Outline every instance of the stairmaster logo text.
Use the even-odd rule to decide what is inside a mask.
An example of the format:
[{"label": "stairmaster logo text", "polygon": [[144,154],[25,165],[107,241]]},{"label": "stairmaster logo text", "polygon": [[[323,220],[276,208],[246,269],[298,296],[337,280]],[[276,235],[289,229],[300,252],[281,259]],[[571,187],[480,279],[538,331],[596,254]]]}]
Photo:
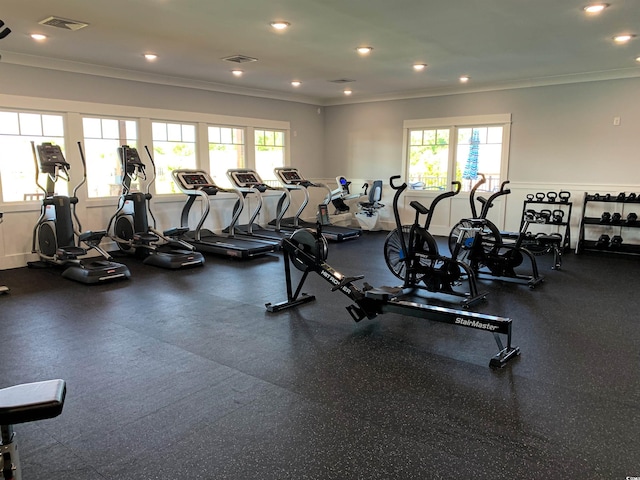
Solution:
[{"label": "stairmaster logo text", "polygon": [[466,319],[459,317],[455,318],[455,324],[469,327],[474,328],[487,330],[492,331],[499,329],[499,327],[495,325],[490,324],[481,322],[476,320],[472,320]]}]

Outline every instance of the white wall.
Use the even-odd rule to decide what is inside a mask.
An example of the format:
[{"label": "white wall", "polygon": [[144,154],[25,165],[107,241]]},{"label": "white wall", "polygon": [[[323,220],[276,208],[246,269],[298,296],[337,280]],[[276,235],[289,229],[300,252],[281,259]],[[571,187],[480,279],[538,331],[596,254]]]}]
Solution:
[{"label": "white wall", "polygon": [[[513,193],[506,198],[506,228],[515,229],[519,226],[521,209],[527,192],[568,190],[572,192],[572,200],[577,207],[572,215],[576,235],[584,191],[605,192],[635,191],[640,194],[638,139],[640,135],[640,78],[624,79],[422,98],[336,106],[325,109],[325,148],[326,164],[325,177],[341,174],[353,177],[384,179],[386,185],[390,176],[402,173],[403,120],[511,113],[512,119],[509,176]],[[467,196],[460,195],[454,199],[451,212],[433,220],[436,233],[446,233],[449,226],[469,210]],[[386,188],[383,201],[391,203],[392,193]],[[619,126],[612,125],[614,116],[622,118]]]}]

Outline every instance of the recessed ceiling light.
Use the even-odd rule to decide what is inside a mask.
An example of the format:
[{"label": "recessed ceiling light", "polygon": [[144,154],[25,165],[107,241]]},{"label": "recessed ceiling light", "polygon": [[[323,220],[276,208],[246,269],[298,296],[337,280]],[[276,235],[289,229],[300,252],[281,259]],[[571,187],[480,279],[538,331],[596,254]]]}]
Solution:
[{"label": "recessed ceiling light", "polygon": [[414,64],[413,67],[413,69],[417,71],[421,71],[425,69],[428,66],[425,64]]},{"label": "recessed ceiling light", "polygon": [[144,54],[145,59],[149,60],[147,61],[152,61],[157,59],[157,55],[156,54],[146,53],[148,54]]},{"label": "recessed ceiling light", "polygon": [[466,83],[470,80],[470,76],[466,75],[463,75],[459,77],[459,81],[462,83]]},{"label": "recessed ceiling light", "polygon": [[42,41],[46,39],[47,37],[46,35],[40,34],[30,34],[31,38],[38,41]]},{"label": "recessed ceiling light", "polygon": [[632,39],[636,37],[638,35],[632,34],[620,34],[622,35],[617,35],[613,37],[614,42],[618,43],[619,44],[623,44],[628,42]]},{"label": "recessed ceiling light", "polygon": [[590,14],[596,14],[600,13],[605,9],[611,5],[607,3],[595,3],[583,7],[584,12]]},{"label": "recessed ceiling light", "polygon": [[230,72],[234,75],[234,76],[239,77],[243,75],[244,71],[239,69],[235,69]]},{"label": "recessed ceiling light", "polygon": [[300,81],[295,80],[291,82],[291,85],[294,87],[298,87],[300,86],[302,82]]},{"label": "recessed ceiling light", "polygon": [[269,24],[275,29],[278,30],[284,30],[288,28],[291,24],[289,22],[283,21],[274,21]]},{"label": "recessed ceiling light", "polygon": [[352,94],[352,90],[350,89],[346,89],[343,91],[344,95],[347,95],[348,96]]},{"label": "recessed ceiling light", "polygon": [[640,63],[640,56],[637,56],[635,60]]},{"label": "recessed ceiling light", "polygon": [[361,47],[357,47],[356,50],[359,54],[364,55],[366,55],[370,53],[373,49],[372,47],[368,46],[359,46]]}]

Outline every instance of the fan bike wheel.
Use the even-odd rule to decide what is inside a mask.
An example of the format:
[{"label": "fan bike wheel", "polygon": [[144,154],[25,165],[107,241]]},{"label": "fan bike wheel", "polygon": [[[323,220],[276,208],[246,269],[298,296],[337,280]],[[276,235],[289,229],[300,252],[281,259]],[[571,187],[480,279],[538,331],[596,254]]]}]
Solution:
[{"label": "fan bike wheel", "polygon": [[[472,229],[472,222],[469,220],[463,220],[454,226],[450,233],[448,241],[449,249],[453,257],[455,253],[459,237],[461,236],[461,245],[454,259],[465,263],[470,264],[469,256],[476,238],[476,231]],[[499,250],[502,244],[500,233],[496,227],[491,222],[487,222],[482,225],[482,229],[479,233],[482,241],[482,247],[484,255],[488,255]]]},{"label": "fan bike wheel", "polygon": [[[398,278],[404,281],[406,277],[406,273],[407,267],[399,233],[397,227],[387,235],[384,245],[384,255],[385,261],[390,271]],[[425,239],[421,238],[417,241],[422,243],[417,245],[415,250],[428,255],[437,255],[438,251],[437,246],[432,238]],[[401,227],[405,245],[409,248],[409,243],[411,226],[405,225]],[[420,258],[420,264],[426,266],[430,264],[430,260],[424,258]],[[416,281],[420,280],[424,274],[416,274]]]},{"label": "fan bike wheel", "polygon": [[290,257],[293,264],[297,269],[304,272],[309,270],[307,264],[300,258],[299,253],[303,252],[313,257],[317,263],[327,260],[328,253],[328,245],[326,239],[321,235],[310,229],[301,229],[296,231],[290,236],[290,240],[296,247],[295,252],[291,253]]}]

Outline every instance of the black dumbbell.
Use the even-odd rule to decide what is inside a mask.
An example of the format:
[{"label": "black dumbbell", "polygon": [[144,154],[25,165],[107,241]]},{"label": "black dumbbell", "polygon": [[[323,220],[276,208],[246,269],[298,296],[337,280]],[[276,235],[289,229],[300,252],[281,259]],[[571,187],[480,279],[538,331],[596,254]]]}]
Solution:
[{"label": "black dumbbell", "polygon": [[622,237],[620,235],[616,235],[611,238],[610,248],[616,250],[620,248],[623,241]]},{"label": "black dumbbell", "polygon": [[541,192],[537,192],[535,195],[536,200],[540,201],[544,201],[546,197],[546,195],[545,194]]},{"label": "black dumbbell", "polygon": [[611,199],[611,195],[612,194],[608,193],[604,195],[604,200],[606,201],[610,201]]},{"label": "black dumbbell", "polygon": [[533,194],[527,194],[526,196],[526,200],[529,201],[533,201],[535,197],[534,196]]},{"label": "black dumbbell", "polygon": [[571,196],[571,193],[568,191],[561,191],[558,193],[558,197],[561,202],[566,203],[568,202]]},{"label": "black dumbbell", "polygon": [[628,202],[632,202],[636,201],[637,198],[636,193],[631,193],[626,197],[626,201]]},{"label": "black dumbbell", "polygon": [[609,212],[603,212],[601,216],[600,223],[610,223],[611,221],[611,213]]},{"label": "black dumbbell", "polygon": [[626,197],[624,192],[620,192],[617,197],[616,200],[620,202],[626,201],[625,200]]},{"label": "black dumbbell", "polygon": [[556,192],[550,191],[551,192],[547,192],[546,197],[547,195],[547,200],[550,202],[555,202],[557,199],[558,195]]},{"label": "black dumbbell", "polygon": [[596,243],[596,248],[603,249],[607,248],[609,245],[610,241],[610,237],[606,234],[602,234],[599,238]]},{"label": "black dumbbell", "polygon": [[621,214],[617,212],[616,212],[612,214],[611,219],[611,223],[616,223],[616,224],[621,222]]},{"label": "black dumbbell", "polygon": [[599,193],[595,193],[593,196],[593,199],[596,200],[600,200],[601,198],[601,197]]},{"label": "black dumbbell", "polygon": [[627,223],[636,223],[638,219],[638,215],[636,213],[632,212],[627,215],[627,220],[626,218]]}]

